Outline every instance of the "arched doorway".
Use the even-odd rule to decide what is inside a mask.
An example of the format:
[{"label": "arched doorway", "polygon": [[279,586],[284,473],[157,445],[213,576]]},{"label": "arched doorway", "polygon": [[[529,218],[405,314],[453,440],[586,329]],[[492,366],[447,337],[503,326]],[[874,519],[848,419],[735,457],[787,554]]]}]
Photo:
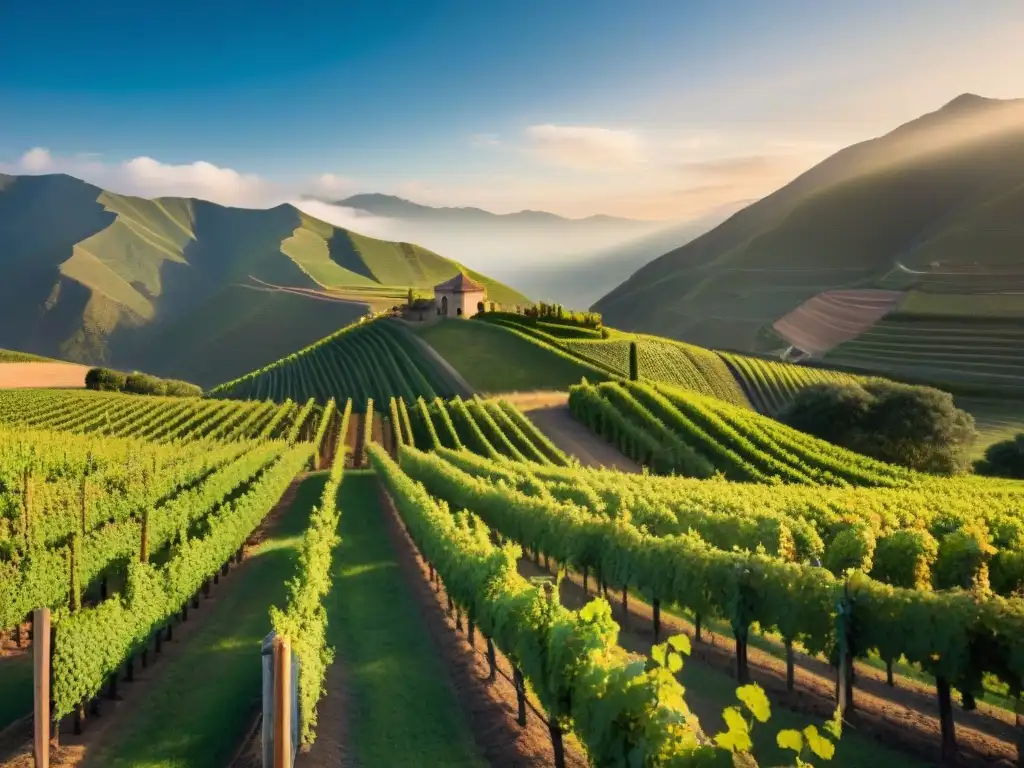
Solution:
[{"label": "arched doorway", "polygon": [[447,296],[443,296],[441,302],[441,312],[442,316],[448,316],[448,301]]}]

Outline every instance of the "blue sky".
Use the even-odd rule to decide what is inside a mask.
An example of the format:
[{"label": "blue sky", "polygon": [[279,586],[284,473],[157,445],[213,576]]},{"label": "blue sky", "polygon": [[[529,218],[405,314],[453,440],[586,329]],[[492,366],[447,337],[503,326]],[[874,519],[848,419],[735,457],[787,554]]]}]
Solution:
[{"label": "blue sky", "polygon": [[573,216],[599,212],[654,218],[689,216],[726,201],[765,194],[841,146],[882,133],[967,91],[995,97],[1024,96],[1024,6],[1017,0],[859,0],[855,4],[800,0],[718,2],[570,0],[387,2],[195,2],[116,4],[42,1],[4,4],[0,12],[0,164],[19,172],[68,171],[97,182],[145,194],[192,194],[253,206],[306,191],[341,195],[358,191],[389,191],[434,204],[477,205],[501,211],[540,207]]}]

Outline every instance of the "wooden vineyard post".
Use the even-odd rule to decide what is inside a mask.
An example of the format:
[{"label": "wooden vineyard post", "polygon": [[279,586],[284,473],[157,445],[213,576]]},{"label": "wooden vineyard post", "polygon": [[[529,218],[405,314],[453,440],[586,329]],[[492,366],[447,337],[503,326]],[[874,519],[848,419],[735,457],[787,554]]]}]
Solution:
[{"label": "wooden vineyard post", "polygon": [[661,622],[660,619],[660,599],[654,599],[652,604],[653,612],[653,626],[654,638],[655,644],[659,642]]},{"label": "wooden vineyard post", "polygon": [[[497,675],[497,669],[495,649],[492,638],[488,637],[486,640],[487,653],[487,657],[489,668],[489,675],[488,680],[492,682],[496,681]],[[1018,712],[1020,712],[1021,703],[1018,703]]]},{"label": "wooden vineyard post", "polygon": [[1016,732],[1017,764],[1018,767],[1024,766],[1024,695],[1018,693],[1015,704],[1015,722]]},{"label": "wooden vineyard post", "polygon": [[935,679],[939,701],[939,714],[941,733],[941,755],[944,763],[951,763],[955,758],[957,751],[955,728],[950,684],[946,678],[940,676]]},{"label": "wooden vineyard post", "polygon": [[50,609],[45,607],[34,611],[33,624],[34,692],[34,768],[49,768],[50,717],[50,666],[51,634]]},{"label": "wooden vineyard post", "polygon": [[552,717],[549,723],[549,732],[552,743],[554,758],[554,763],[556,768],[565,768],[565,762],[563,738],[562,730],[554,717]]},{"label": "wooden vineyard post", "polygon": [[838,607],[838,611],[836,620],[838,647],[837,696],[837,704],[844,718],[853,710],[854,704],[853,686],[854,650],[851,645],[852,635],[853,608],[847,585]]},{"label": "wooden vineyard post", "polygon": [[273,768],[291,768],[291,676],[291,654],[290,641],[283,637],[274,637],[274,693]]},{"label": "wooden vineyard post", "polygon": [[517,721],[520,726],[525,726],[527,722],[525,684],[523,676],[518,666],[515,666],[513,670],[513,681],[516,692],[518,709],[517,717]]}]

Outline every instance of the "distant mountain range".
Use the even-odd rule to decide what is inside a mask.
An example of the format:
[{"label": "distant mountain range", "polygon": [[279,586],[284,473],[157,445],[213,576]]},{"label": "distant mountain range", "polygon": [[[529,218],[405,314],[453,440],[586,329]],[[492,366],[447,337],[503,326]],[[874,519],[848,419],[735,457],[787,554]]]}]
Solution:
[{"label": "distant mountain range", "polygon": [[813,356],[855,367],[948,380],[1024,385],[1024,123],[1024,100],[993,100],[966,93],[937,110],[879,137],[844,149],[695,240],[652,261],[596,303],[610,325],[684,339],[709,347]]},{"label": "distant mountain range", "polygon": [[423,223],[491,226],[500,225],[515,225],[527,227],[586,228],[632,228],[639,233],[665,226],[664,222],[642,221],[603,215],[594,215],[577,219],[568,218],[544,211],[525,210],[507,214],[496,214],[476,207],[433,207],[420,204],[395,196],[376,193],[365,193],[334,201],[333,204],[365,212],[376,216]]},{"label": "distant mountain range", "polygon": [[542,211],[526,210],[505,215],[471,207],[431,207],[385,194],[359,194],[331,203],[377,219],[378,226],[388,237],[416,242],[478,268],[529,295],[583,309],[654,257],[704,231],[693,223],[638,220],[602,215],[573,219]]},{"label": "distant mountain range", "polygon": [[[460,264],[420,246],[375,239],[323,222],[287,204],[264,210],[230,208],[191,198],[145,199],[114,194],[67,175],[0,176],[0,346],[87,364],[106,364],[187,379],[206,386],[226,381],[289,353],[345,325],[374,306],[393,304],[411,286],[425,290],[464,269]],[[487,284],[490,297],[502,303],[526,303],[524,295],[469,269],[469,275]]]},{"label": "distant mountain range", "polygon": [[748,205],[750,201],[739,201],[721,207],[696,219],[667,227],[625,243],[531,269],[524,269],[517,278],[517,284],[523,291],[539,300],[551,301],[572,307],[588,308],[606,293],[652,260],[670,250],[684,245],[713,228],[737,211]]}]

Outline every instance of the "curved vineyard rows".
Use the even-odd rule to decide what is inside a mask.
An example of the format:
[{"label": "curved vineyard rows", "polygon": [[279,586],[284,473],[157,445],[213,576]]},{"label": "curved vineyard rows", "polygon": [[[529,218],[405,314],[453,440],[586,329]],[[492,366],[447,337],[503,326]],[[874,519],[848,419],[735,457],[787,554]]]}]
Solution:
[{"label": "curved vineyard rows", "polygon": [[572,388],[568,402],[576,418],[602,437],[615,444],[629,457],[663,474],[677,473],[697,477],[710,477],[718,473],[736,481],[869,486],[897,486],[911,484],[924,476],[859,455],[806,435],[749,410],[732,406],[721,400],[662,385],[656,386],[635,382],[618,382],[593,385],[585,383]]},{"label": "curved vineyard rows", "polygon": [[311,398],[324,405],[331,400],[351,399],[360,407],[369,399],[385,404],[393,397],[401,397],[412,403],[420,396],[430,400],[438,396],[450,397],[455,394],[443,376],[401,327],[391,321],[379,320],[348,327],[302,350],[241,378],[221,385],[209,393],[216,398],[253,399],[305,402]]},{"label": "curved vineyard rows", "polygon": [[719,353],[745,391],[750,401],[759,412],[767,414],[777,414],[787,406],[804,388],[821,384],[839,384],[858,381],[865,378],[838,371],[750,357],[729,353]]},{"label": "curved vineyard rows", "polygon": [[503,456],[514,460],[561,466],[568,465],[568,458],[560,451],[525,417],[507,401],[484,400],[477,398],[465,401],[457,396],[447,402],[438,398],[429,403],[421,398],[411,405],[403,400],[392,400],[389,407],[391,424],[398,444],[412,446],[424,451],[445,448],[462,449],[492,458]]}]

